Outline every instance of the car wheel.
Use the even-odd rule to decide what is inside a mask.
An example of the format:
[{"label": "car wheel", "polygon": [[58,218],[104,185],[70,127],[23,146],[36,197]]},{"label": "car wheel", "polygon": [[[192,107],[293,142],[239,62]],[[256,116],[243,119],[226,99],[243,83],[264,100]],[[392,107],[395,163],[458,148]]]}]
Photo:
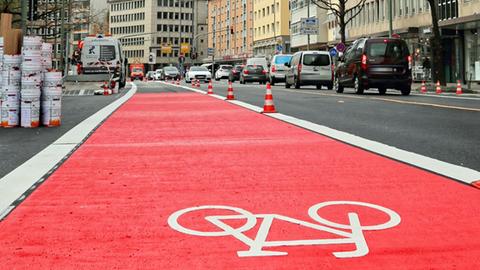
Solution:
[{"label": "car wheel", "polygon": [[332,90],[333,88],[333,82],[329,84],[328,83],[327,88],[328,90]]},{"label": "car wheel", "polygon": [[295,89],[300,89],[300,83],[296,77],[294,80],[294,85]]},{"label": "car wheel", "polygon": [[362,94],[364,93],[364,89],[362,84],[361,83],[360,79],[356,76],[354,81],[354,85],[355,93],[358,94]]},{"label": "car wheel", "polygon": [[240,78],[240,84],[245,84],[245,82],[243,78]]},{"label": "car wheel", "polygon": [[401,94],[404,96],[406,96],[410,95],[411,91],[411,86],[408,86],[406,87],[401,90]]},{"label": "car wheel", "polygon": [[317,90],[321,90],[322,89],[322,85],[318,85],[320,84],[316,85],[316,88]]},{"label": "car wheel", "polygon": [[285,88],[290,89],[291,87],[291,85],[287,82],[285,82]]},{"label": "car wheel", "polygon": [[383,88],[379,88],[378,90],[380,95],[385,95],[387,91],[387,89],[382,87]]}]

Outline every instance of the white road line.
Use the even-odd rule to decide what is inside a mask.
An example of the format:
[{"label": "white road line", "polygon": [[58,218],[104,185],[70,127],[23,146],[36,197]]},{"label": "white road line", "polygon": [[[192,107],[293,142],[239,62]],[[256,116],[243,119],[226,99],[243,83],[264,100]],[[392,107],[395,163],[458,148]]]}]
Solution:
[{"label": "white road line", "polygon": [[[326,136],[334,139],[360,148],[410,165],[441,175],[472,185],[475,182],[480,180],[480,172],[472,169],[452,164],[411,152],[394,147],[378,142],[370,140],[345,132],[341,131],[290,116],[279,113],[265,114],[265,115],[306,129]],[[229,102],[256,112],[263,112],[262,108],[237,100]],[[184,86],[179,86],[185,89],[201,93],[206,93],[201,91]]]},{"label": "white road line", "polygon": [[137,89],[136,85],[132,83],[132,89],[122,97],[105,107],[82,122],[66,133],[56,141],[37,154],[2,178],[0,180],[0,220],[10,212],[15,207],[11,205],[22,197],[24,193],[28,191],[33,185],[44,180],[43,177],[53,169],[79,145],[84,141],[93,130],[97,127],[117,109],[134,95]]},{"label": "white road line", "polygon": [[85,92],[85,89],[81,89],[79,93],[79,96],[83,96]]}]

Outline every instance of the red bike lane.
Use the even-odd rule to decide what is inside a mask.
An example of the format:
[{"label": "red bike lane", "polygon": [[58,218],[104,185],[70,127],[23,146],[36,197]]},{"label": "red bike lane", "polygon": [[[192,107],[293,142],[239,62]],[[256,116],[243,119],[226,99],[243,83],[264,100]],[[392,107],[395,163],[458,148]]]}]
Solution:
[{"label": "red bike lane", "polygon": [[204,94],[137,94],[116,112],[52,175],[0,224],[0,269],[480,269],[480,191],[434,174],[400,163],[205,95]]}]

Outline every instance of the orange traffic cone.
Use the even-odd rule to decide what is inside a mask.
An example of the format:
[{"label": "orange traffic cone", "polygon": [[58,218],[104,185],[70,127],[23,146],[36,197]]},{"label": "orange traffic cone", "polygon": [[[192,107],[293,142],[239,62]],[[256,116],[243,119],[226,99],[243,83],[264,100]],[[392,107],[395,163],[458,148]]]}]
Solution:
[{"label": "orange traffic cone", "polygon": [[232,82],[229,82],[228,87],[227,100],[235,100],[234,93],[233,94],[233,89]]},{"label": "orange traffic cone", "polygon": [[196,86],[198,88],[200,88],[200,80],[197,79]]},{"label": "orange traffic cone", "polygon": [[212,81],[210,79],[208,86],[208,90],[207,94],[214,94],[213,89]]},{"label": "orange traffic cone", "polygon": [[441,84],[440,86],[440,81],[437,81],[436,88],[436,94],[441,94],[442,93]]},{"label": "orange traffic cone", "polygon": [[461,84],[459,80],[457,82],[456,94],[459,95],[461,95],[463,93]]},{"label": "orange traffic cone", "polygon": [[191,87],[193,87],[194,89],[195,85],[195,80],[193,79],[191,79]]},{"label": "orange traffic cone", "polygon": [[103,90],[104,90],[103,95],[109,95],[109,92],[108,85],[107,81],[104,81]]},{"label": "orange traffic cone", "polygon": [[266,88],[266,92],[265,99],[264,108],[262,113],[276,113],[275,105],[274,104],[272,92],[270,83],[267,83]]},{"label": "orange traffic cone", "polygon": [[421,93],[425,93],[423,94],[427,93],[427,89],[426,86],[425,81],[422,81],[421,92]]},{"label": "orange traffic cone", "polygon": [[178,77],[177,80],[176,85],[180,85],[180,79]]}]

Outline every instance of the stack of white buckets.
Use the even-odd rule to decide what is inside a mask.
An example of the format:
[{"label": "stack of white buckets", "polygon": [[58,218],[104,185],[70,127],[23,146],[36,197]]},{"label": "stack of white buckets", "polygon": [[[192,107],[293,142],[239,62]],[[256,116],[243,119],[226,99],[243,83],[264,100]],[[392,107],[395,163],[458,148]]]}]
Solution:
[{"label": "stack of white buckets", "polygon": [[1,99],[2,104],[1,119],[2,119],[1,126],[6,127],[14,127],[19,125],[29,128],[38,127],[41,123],[45,126],[60,126],[61,114],[62,72],[48,71],[52,66],[52,45],[47,43],[42,43],[41,37],[31,36],[25,36],[23,42],[22,55],[14,56],[5,55],[3,58],[3,69],[2,73],[3,85],[2,89],[3,95]]}]

